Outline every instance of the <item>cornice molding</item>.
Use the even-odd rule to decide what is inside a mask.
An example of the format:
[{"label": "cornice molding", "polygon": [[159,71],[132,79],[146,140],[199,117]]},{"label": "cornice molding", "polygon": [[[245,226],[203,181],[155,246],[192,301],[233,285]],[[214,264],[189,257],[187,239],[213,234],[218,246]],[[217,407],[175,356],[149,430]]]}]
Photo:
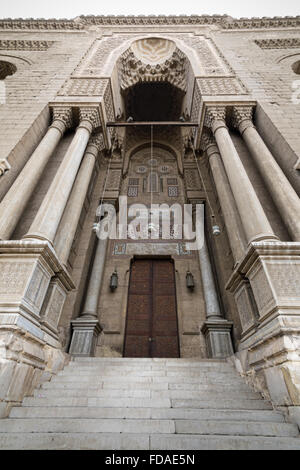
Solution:
[{"label": "cornice molding", "polygon": [[213,25],[217,25],[222,29],[230,30],[243,29],[256,29],[293,28],[300,27],[300,16],[290,17],[278,17],[270,18],[266,17],[260,18],[245,18],[235,19],[227,15],[214,15],[168,16],[156,16],[152,15],[146,16],[85,16],[83,15],[70,20],[66,19],[13,19],[9,18],[0,20],[0,30],[49,30],[53,31],[70,30],[78,31],[90,26],[139,26],[144,25],[153,26],[166,25],[170,26],[183,25],[193,25],[198,26]]}]

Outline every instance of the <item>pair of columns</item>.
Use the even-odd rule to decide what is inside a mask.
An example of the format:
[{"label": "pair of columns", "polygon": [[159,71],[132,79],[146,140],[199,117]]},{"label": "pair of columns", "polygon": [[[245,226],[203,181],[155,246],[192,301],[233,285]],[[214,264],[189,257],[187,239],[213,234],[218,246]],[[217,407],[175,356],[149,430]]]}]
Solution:
[{"label": "pair of columns", "polygon": [[[207,154],[224,216],[225,224],[227,228],[234,258],[236,263],[240,261],[245,252],[245,247],[254,241],[267,240],[276,240],[276,237],[233,143],[225,122],[226,107],[217,107],[207,109],[206,124],[212,131],[212,135],[204,135],[203,147]],[[233,118],[234,124],[239,130],[256,164],[259,169],[272,197],[293,240],[300,240],[300,199],[294,190],[252,123],[252,107],[234,107],[233,112]]]},{"label": "pair of columns", "polygon": [[[93,130],[100,125],[97,108],[81,108],[79,112],[80,122],[71,143],[39,209],[24,239],[38,239],[45,240],[55,246],[58,256],[62,263],[66,265],[90,181],[98,152],[103,148],[103,139],[101,134],[95,135],[90,139]],[[54,108],[53,115],[53,122],[42,140],[0,204],[0,239],[5,240],[11,236],[50,158],[67,128],[71,128],[72,118],[72,108]]]}]

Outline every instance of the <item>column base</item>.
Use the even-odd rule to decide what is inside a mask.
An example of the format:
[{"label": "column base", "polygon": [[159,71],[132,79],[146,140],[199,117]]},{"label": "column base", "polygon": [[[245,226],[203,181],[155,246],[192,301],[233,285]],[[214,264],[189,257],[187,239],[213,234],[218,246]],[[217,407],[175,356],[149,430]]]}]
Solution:
[{"label": "column base", "polygon": [[72,338],[70,347],[69,352],[72,356],[93,357],[95,355],[95,351],[97,342],[97,338],[101,331],[100,323],[95,317],[89,318],[81,317],[71,322],[73,330]]},{"label": "column base", "polygon": [[[248,378],[252,385],[276,406],[285,408],[288,415],[288,407],[300,406],[300,249],[300,243],[265,243],[252,243],[239,267],[233,274],[228,282],[227,287],[235,296],[243,330],[238,352],[233,359],[239,371]],[[244,292],[245,279],[249,280],[256,307],[256,314],[251,307],[251,303]]]},{"label": "column base", "polygon": [[221,318],[217,320],[209,320],[204,323],[200,331],[205,335],[207,347],[208,353],[210,358],[226,358],[233,355],[233,350],[231,336],[231,331],[233,323]]}]

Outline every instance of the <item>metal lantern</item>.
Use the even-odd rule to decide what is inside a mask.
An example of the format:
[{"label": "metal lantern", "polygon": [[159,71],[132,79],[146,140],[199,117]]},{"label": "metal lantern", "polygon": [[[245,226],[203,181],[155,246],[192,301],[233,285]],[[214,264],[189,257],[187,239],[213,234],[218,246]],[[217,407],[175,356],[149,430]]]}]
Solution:
[{"label": "metal lantern", "polygon": [[118,275],[116,269],[111,276],[110,281],[110,287],[111,291],[114,291],[118,286]]},{"label": "metal lantern", "polygon": [[212,228],[212,232],[214,236],[219,236],[221,233],[220,227],[218,225],[214,225]]},{"label": "metal lantern", "polygon": [[187,271],[186,276],[186,285],[188,289],[193,290],[195,286],[193,274],[189,271]]}]

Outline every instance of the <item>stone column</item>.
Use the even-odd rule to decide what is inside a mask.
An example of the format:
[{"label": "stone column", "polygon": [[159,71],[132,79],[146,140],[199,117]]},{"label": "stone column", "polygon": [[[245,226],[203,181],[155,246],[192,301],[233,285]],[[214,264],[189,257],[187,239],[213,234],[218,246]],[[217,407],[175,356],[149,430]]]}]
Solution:
[{"label": "stone column", "polygon": [[99,151],[104,148],[103,134],[99,133],[91,137],[77,176],[70,196],[61,221],[55,238],[54,244],[57,255],[61,262],[66,266],[70,252],[84,203]]},{"label": "stone column", "polygon": [[294,241],[300,241],[300,199],[271,153],[258,133],[252,121],[252,114],[253,110],[252,106],[244,106],[242,107],[234,107],[233,112],[233,118],[234,124],[238,129],[242,136],[267,186],[271,196],[291,236]]},{"label": "stone column", "polygon": [[76,320],[72,321],[73,333],[69,353],[78,356],[93,356],[95,352],[97,338],[101,330],[97,313],[105,262],[108,238],[103,240],[97,238],[97,245],[87,289],[85,301],[82,312]]},{"label": "stone column", "polygon": [[53,109],[53,121],[47,132],[34,152],[3,199],[0,205],[0,240],[9,239],[13,232],[48,162],[62,136],[67,128],[71,127],[72,113],[71,108],[58,107]]},{"label": "stone column", "polygon": [[210,132],[204,131],[202,138],[202,148],[207,154],[211,171],[214,180],[226,227],[235,265],[241,260],[245,253],[247,243],[246,242],[241,222],[229,183],[215,139]]},{"label": "stone column", "polygon": [[70,194],[92,130],[100,125],[98,113],[98,109],[92,108],[84,108],[79,110],[80,118],[80,123],[73,139],[55,176],[28,232],[24,238],[48,240],[47,241],[53,244],[58,227]]},{"label": "stone column", "polygon": [[[201,275],[206,309],[206,316],[207,320],[202,327],[201,331],[205,334],[209,356],[215,358],[227,357],[233,354],[233,350],[230,333],[233,324],[222,317],[215,283],[210,259],[205,234],[204,234],[202,247],[198,252]],[[201,227],[204,227],[204,208],[203,206],[201,222],[196,220],[196,232],[200,233]]]},{"label": "stone column", "polygon": [[207,126],[211,128],[216,139],[227,175],[243,225],[248,244],[254,241],[265,240],[276,240],[277,238],[274,233],[248,176],[232,141],[225,122],[226,109],[223,107],[213,107],[207,109],[206,122]]}]

